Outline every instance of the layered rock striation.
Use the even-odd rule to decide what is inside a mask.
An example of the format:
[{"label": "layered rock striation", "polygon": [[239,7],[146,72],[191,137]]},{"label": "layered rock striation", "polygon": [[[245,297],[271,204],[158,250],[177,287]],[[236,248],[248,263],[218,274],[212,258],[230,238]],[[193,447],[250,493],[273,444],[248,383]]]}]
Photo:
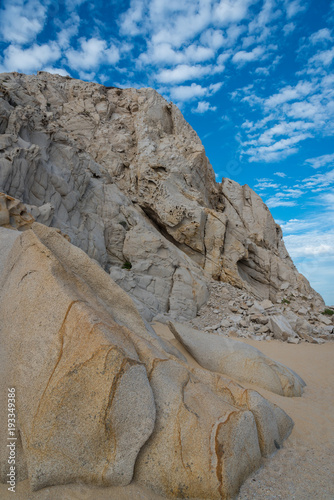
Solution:
[{"label": "layered rock striation", "polygon": [[193,318],[208,299],[208,280],[212,279],[226,282],[250,292],[260,300],[267,299],[274,301],[282,290],[292,287],[307,296],[311,294],[323,304],[321,298],[313,291],[305,278],[297,272],[284,246],[281,230],[260,198],[247,185],[242,186],[228,179],[218,184],[199,138],[174,104],[166,102],[154,89],[117,89],[40,72],[36,77],[14,73],[0,75],[0,191],[25,203],[29,211],[38,222],[58,228],[77,246],[98,262],[124,290],[128,292],[147,319],[166,313],[171,317],[183,320]]}]

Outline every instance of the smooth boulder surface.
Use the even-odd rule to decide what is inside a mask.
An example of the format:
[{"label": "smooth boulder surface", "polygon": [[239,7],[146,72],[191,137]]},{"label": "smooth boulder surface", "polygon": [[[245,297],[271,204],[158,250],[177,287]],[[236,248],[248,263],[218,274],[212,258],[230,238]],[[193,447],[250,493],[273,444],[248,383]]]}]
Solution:
[{"label": "smooth boulder surface", "polygon": [[[125,485],[134,480],[169,498],[221,499],[234,497],[245,478],[261,464],[262,457],[274,452],[291,431],[293,423],[285,413],[253,391],[246,390],[218,373],[192,368],[168,341],[162,342],[141,317],[132,301],[101,267],[54,229],[35,223],[30,230],[22,232],[12,230],[15,235],[11,251],[2,266],[0,307],[1,361],[1,379],[3,388],[15,386],[17,401],[17,432],[20,449],[20,478],[28,477],[31,488],[35,490],[52,485],[83,482],[93,485]],[[7,457],[1,442],[1,478],[6,481]],[[9,230],[0,228],[0,241],[6,240]],[[1,390],[3,399],[7,391]]]},{"label": "smooth boulder surface", "polygon": [[301,396],[305,384],[301,378],[291,370],[283,365],[270,359],[255,348],[243,343],[229,338],[225,338],[221,336],[200,331],[183,324],[170,322],[169,327],[174,335],[194,358],[202,367],[212,371],[218,372],[231,377],[241,382],[249,382],[268,390],[283,396]]}]

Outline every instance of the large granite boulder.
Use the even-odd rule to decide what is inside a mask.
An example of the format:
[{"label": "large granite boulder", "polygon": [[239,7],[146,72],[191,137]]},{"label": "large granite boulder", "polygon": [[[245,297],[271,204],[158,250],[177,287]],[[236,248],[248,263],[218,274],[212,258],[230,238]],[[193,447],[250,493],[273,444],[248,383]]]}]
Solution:
[{"label": "large granite boulder", "polygon": [[[32,490],[59,484],[83,482],[93,485],[125,485],[134,480],[167,497],[209,499],[233,498],[248,474],[261,465],[262,457],[274,452],[291,431],[292,421],[284,412],[253,391],[245,389],[220,374],[194,367],[167,341],[161,340],[141,317],[132,300],[95,261],[65,239],[58,231],[35,222],[31,228],[23,232],[0,227],[0,245],[8,250],[0,254],[1,268],[0,284],[1,394],[1,421],[6,420],[6,387],[14,387],[16,392],[16,433],[19,462],[17,471],[19,480],[28,477]],[[1,479],[7,481],[7,434],[1,433]]]}]

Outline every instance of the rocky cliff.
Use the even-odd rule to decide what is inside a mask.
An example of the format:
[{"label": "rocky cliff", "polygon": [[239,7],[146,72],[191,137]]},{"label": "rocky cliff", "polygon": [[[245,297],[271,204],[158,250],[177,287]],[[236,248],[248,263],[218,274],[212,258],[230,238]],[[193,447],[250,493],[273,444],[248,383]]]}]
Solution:
[{"label": "rocky cliff", "polygon": [[[251,383],[285,397],[301,397],[305,383],[296,373],[250,346],[229,338],[231,324],[240,329],[233,333],[242,337],[246,331],[291,341],[315,341],[313,334],[332,339],[333,323],[328,316],[323,321],[324,334],[313,325],[319,319],[323,301],[296,270],[283,244],[281,232],[263,202],[252,190],[227,179],[218,185],[199,139],[178,110],[151,89],[121,90],[42,73],[35,76],[0,74],[0,371],[1,389],[0,478],[5,484],[8,479],[8,431],[15,434],[15,477],[17,481],[28,479],[31,491],[79,482],[94,487],[121,487],[131,484],[149,489],[166,498],[199,500],[234,499],[244,479],[262,464],[263,458],[275,453],[292,430],[293,422],[284,411],[240,383]],[[155,316],[167,321],[175,343],[157,334],[149,322]],[[287,292],[296,300],[287,310]],[[9,408],[7,387],[15,397]],[[14,426],[6,426],[13,413]]]},{"label": "rocky cliff", "polygon": [[212,279],[229,283],[250,292],[260,300],[269,299],[276,302],[288,288],[306,296],[312,295],[314,301],[323,306],[322,298],[311,289],[306,279],[298,273],[285,248],[280,227],[274,221],[266,205],[247,185],[241,186],[228,178],[216,184],[214,173],[198,136],[185,120],[177,107],[167,102],[153,89],[126,89],[110,88],[41,72],[36,76],[27,76],[15,73],[0,75],[0,190],[24,203],[37,222],[60,229],[72,242],[100,264],[122,288],[129,293],[147,319],[166,313],[181,320],[193,318],[209,298],[208,282]]}]

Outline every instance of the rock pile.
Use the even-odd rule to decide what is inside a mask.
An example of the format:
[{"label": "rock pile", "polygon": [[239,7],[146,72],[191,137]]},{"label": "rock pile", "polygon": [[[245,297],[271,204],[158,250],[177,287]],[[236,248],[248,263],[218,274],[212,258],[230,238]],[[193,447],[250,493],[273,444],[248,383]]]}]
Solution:
[{"label": "rock pile", "polygon": [[190,321],[190,324],[197,328],[224,336],[233,337],[251,338],[258,341],[276,339],[293,343],[298,343],[303,340],[308,342],[321,344],[327,340],[334,340],[334,309],[330,308],[324,309],[323,302],[319,300],[317,294],[312,293],[306,297],[295,289],[288,291],[289,295],[281,293],[277,295],[277,301],[274,303],[267,299],[260,301],[251,294],[243,291],[227,283],[212,281],[210,285],[210,297],[207,303],[199,311],[197,317]]}]

